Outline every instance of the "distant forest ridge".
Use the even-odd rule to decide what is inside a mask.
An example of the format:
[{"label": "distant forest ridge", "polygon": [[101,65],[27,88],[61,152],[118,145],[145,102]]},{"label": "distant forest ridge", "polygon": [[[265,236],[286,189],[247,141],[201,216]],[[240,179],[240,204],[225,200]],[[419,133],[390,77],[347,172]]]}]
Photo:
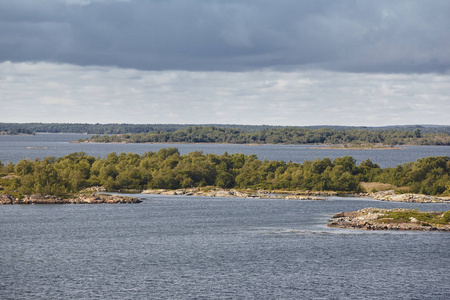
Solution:
[{"label": "distant forest ridge", "polygon": [[192,126],[172,132],[166,132],[162,131],[132,134],[102,135],[95,135],[88,139],[80,140],[80,142],[121,143],[215,143],[242,144],[322,144],[343,145],[355,147],[380,146],[384,147],[398,145],[450,145],[450,133],[423,133],[421,129],[417,128],[413,131],[387,130],[380,130],[372,131],[365,129],[339,129],[341,130],[327,128],[315,129],[306,128],[288,127],[265,129],[253,132],[230,128],[224,128],[213,126],[204,127],[202,126]]},{"label": "distant forest ridge", "polygon": [[444,125],[404,125],[375,127],[353,126],[336,126],[332,125],[310,126],[285,126],[263,125],[249,125],[227,124],[123,124],[109,124],[65,123],[0,123],[0,133],[9,134],[31,134],[39,132],[58,133],[82,133],[107,135],[116,134],[129,134],[155,132],[174,132],[178,130],[184,130],[189,127],[212,127],[228,129],[236,129],[245,132],[259,132],[265,130],[281,129],[292,128],[313,130],[326,129],[342,131],[353,130],[380,131],[389,131],[393,130],[400,131],[408,131],[413,132],[418,129],[423,133],[445,133],[450,134],[450,126]]}]

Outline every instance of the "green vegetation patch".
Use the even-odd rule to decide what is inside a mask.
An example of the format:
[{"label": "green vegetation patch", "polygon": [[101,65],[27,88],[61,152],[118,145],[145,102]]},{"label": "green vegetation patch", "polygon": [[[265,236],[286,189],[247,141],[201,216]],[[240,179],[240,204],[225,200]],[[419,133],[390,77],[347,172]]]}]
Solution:
[{"label": "green vegetation patch", "polygon": [[445,213],[439,212],[424,212],[416,210],[396,211],[391,211],[387,212],[383,218],[378,220],[383,223],[385,218],[387,220],[384,222],[399,223],[408,223],[415,219],[423,224],[423,223],[434,224],[436,225],[439,224],[445,225],[450,224],[450,211],[446,211]]},{"label": "green vegetation patch", "polygon": [[332,160],[328,158],[306,161],[301,164],[292,162],[259,160],[256,155],[232,154],[225,153],[221,155],[207,154],[197,151],[182,156],[175,147],[152,152],[147,152],[142,155],[131,153],[111,153],[103,158],[94,157],[82,152],[74,153],[59,158],[49,157],[42,160],[22,160],[15,164],[10,163],[5,165],[0,162],[0,182],[1,192],[10,194],[16,197],[32,194],[42,194],[62,196],[75,193],[92,186],[101,186],[110,191],[119,191],[153,189],[174,189],[211,186],[222,188],[242,189],[331,191],[352,193],[362,191],[361,182],[377,182],[407,188],[406,192],[418,193],[430,195],[450,195],[450,157],[446,156],[422,158],[416,161],[391,168],[382,168],[368,159],[357,165],[355,159],[350,156],[339,157]]}]

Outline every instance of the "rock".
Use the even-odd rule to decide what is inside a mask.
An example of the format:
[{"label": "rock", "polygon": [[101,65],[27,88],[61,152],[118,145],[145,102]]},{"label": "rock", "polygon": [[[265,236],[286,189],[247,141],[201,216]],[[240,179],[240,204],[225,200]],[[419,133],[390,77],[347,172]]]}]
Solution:
[{"label": "rock", "polygon": [[34,194],[25,196],[21,199],[16,199],[10,195],[0,195],[0,204],[86,204],[117,203],[138,203],[143,202],[137,198],[124,196],[115,195],[99,194],[93,193],[91,194],[82,194],[78,195],[74,198],[69,198],[65,199],[57,196],[49,195]]},{"label": "rock", "polygon": [[70,203],[79,204],[105,204],[103,203],[112,204],[117,204],[122,203],[120,204],[131,203],[138,203],[143,202],[137,198],[131,197],[118,195],[98,194],[87,195],[79,195],[75,198],[69,199]]},{"label": "rock", "polygon": [[297,191],[291,192],[285,192],[281,195],[275,192],[271,191],[259,190],[255,192],[250,190],[246,191],[238,191],[234,189],[224,189],[218,188],[203,190],[200,188],[187,188],[189,189],[171,190],[165,190],[161,189],[157,190],[145,190],[141,192],[144,194],[153,194],[174,195],[195,196],[218,197],[233,197],[246,198],[269,199],[283,199],[306,200],[327,200],[322,197],[318,197],[319,195],[326,196],[337,195],[336,193],[322,192],[301,192]]},{"label": "rock", "polygon": [[404,194],[395,194],[395,190],[389,190],[387,191],[382,191],[369,194],[369,196],[376,200],[385,201],[407,202],[416,203],[421,203],[442,202],[449,202],[445,199],[440,197],[418,194],[410,194],[412,193]]},{"label": "rock", "polygon": [[89,187],[83,190],[84,191],[90,192],[88,191],[97,192],[106,192],[106,188],[102,186],[91,186],[93,187]]},{"label": "rock", "polygon": [[319,197],[311,196],[307,196],[293,195],[290,195],[282,197],[284,199],[301,200],[325,200],[327,199]]},{"label": "rock", "polygon": [[50,195],[33,194],[31,195],[26,195],[21,199],[16,200],[14,204],[58,204],[71,203],[66,200],[61,198],[61,197]]},{"label": "rock", "polygon": [[161,194],[167,191],[165,189],[161,189],[155,190],[151,189],[153,190],[146,190],[142,191],[142,194]]},{"label": "rock", "polygon": [[15,199],[12,195],[8,194],[0,194],[0,205],[9,204],[13,204],[15,200]]},{"label": "rock", "polygon": [[234,196],[235,194],[230,191],[217,191],[215,194],[216,197],[225,197]]}]

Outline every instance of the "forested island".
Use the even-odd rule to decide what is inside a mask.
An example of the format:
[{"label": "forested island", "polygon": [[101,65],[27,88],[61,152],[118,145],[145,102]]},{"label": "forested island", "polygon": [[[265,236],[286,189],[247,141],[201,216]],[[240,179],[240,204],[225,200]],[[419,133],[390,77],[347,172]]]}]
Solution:
[{"label": "forested island", "polygon": [[295,190],[312,191],[332,191],[348,193],[355,193],[364,191],[363,187],[369,183],[375,183],[370,187],[374,193],[383,184],[402,193],[416,193],[429,195],[450,196],[450,157],[446,156],[421,158],[415,162],[406,163],[392,168],[382,168],[368,159],[357,165],[355,159],[349,156],[342,157],[332,160],[328,158],[306,161],[301,164],[292,162],[259,160],[256,155],[232,154],[225,153],[221,155],[203,153],[198,151],[181,156],[176,148],[168,148],[153,152],[147,152],[142,155],[130,153],[111,153],[103,158],[89,156],[82,152],[70,154],[60,158],[50,157],[44,159],[22,160],[15,164],[0,164],[0,194],[8,194],[18,198],[33,194],[50,195],[68,198],[88,188],[102,186],[108,191],[131,191],[140,192],[147,189],[172,189],[204,187],[231,189],[270,190],[291,191]]},{"label": "forested island", "polygon": [[[21,132],[25,132],[30,133],[34,132],[63,133],[111,134],[136,133],[158,132],[159,131],[167,132],[171,132],[189,127],[209,127],[211,126],[223,128],[236,129],[248,132],[255,132],[270,129],[277,129],[286,128],[287,126],[273,125],[251,125],[229,124],[204,124],[200,125],[192,124],[140,124],[118,123],[101,124],[99,123],[92,124],[86,123],[4,123],[0,122],[0,132],[10,133]],[[388,131],[392,130],[405,131],[409,131],[413,132],[418,129],[423,133],[446,133],[450,134],[450,126],[444,125],[408,125],[386,126],[375,127],[359,126],[360,127],[353,126],[318,125],[314,126],[288,126],[292,128],[315,129],[321,129],[325,128],[339,130],[363,129],[370,131],[376,131],[381,130]]]},{"label": "forested island", "polygon": [[14,135],[19,134],[33,134],[41,132],[56,133],[77,133],[96,134],[92,138],[83,141],[106,143],[110,142],[141,143],[222,143],[245,144],[322,144],[339,145],[343,147],[366,148],[376,148],[391,147],[395,145],[450,145],[450,126],[426,125],[415,125],[372,127],[333,126],[289,126],[221,124],[213,125],[165,124],[101,124],[65,123],[0,123],[0,134]]},{"label": "forested island", "polygon": [[424,133],[419,129],[412,131],[399,130],[395,129],[390,130],[346,129],[321,128],[317,129],[293,127],[272,128],[255,131],[247,131],[235,128],[225,128],[213,126],[191,126],[186,128],[170,132],[166,131],[155,131],[143,133],[131,134],[101,135],[96,135],[84,140],[79,140],[79,142],[118,143],[218,143],[241,144],[321,144],[346,145],[343,147],[377,148],[382,148],[391,147],[395,145],[450,145],[450,133],[444,132],[432,132]]}]

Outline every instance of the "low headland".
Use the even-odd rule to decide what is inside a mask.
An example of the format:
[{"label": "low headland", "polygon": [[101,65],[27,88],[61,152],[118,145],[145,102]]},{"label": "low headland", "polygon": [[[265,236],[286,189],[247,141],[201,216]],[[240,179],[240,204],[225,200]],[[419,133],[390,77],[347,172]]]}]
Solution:
[{"label": "low headland", "polygon": [[64,198],[52,195],[47,195],[37,194],[27,195],[20,198],[15,198],[14,196],[7,194],[0,194],[0,205],[17,204],[21,204],[25,205],[30,204],[119,204],[138,203],[143,202],[135,197],[124,196],[120,195],[113,195],[93,192],[91,193],[85,193],[72,196],[68,198]]},{"label": "low headland", "polygon": [[376,230],[404,230],[427,231],[443,231],[450,232],[450,211],[442,212],[424,212],[416,210],[406,209],[401,208],[393,209],[365,208],[360,210],[352,212],[341,212],[334,215],[327,225],[330,227],[355,229]]}]

